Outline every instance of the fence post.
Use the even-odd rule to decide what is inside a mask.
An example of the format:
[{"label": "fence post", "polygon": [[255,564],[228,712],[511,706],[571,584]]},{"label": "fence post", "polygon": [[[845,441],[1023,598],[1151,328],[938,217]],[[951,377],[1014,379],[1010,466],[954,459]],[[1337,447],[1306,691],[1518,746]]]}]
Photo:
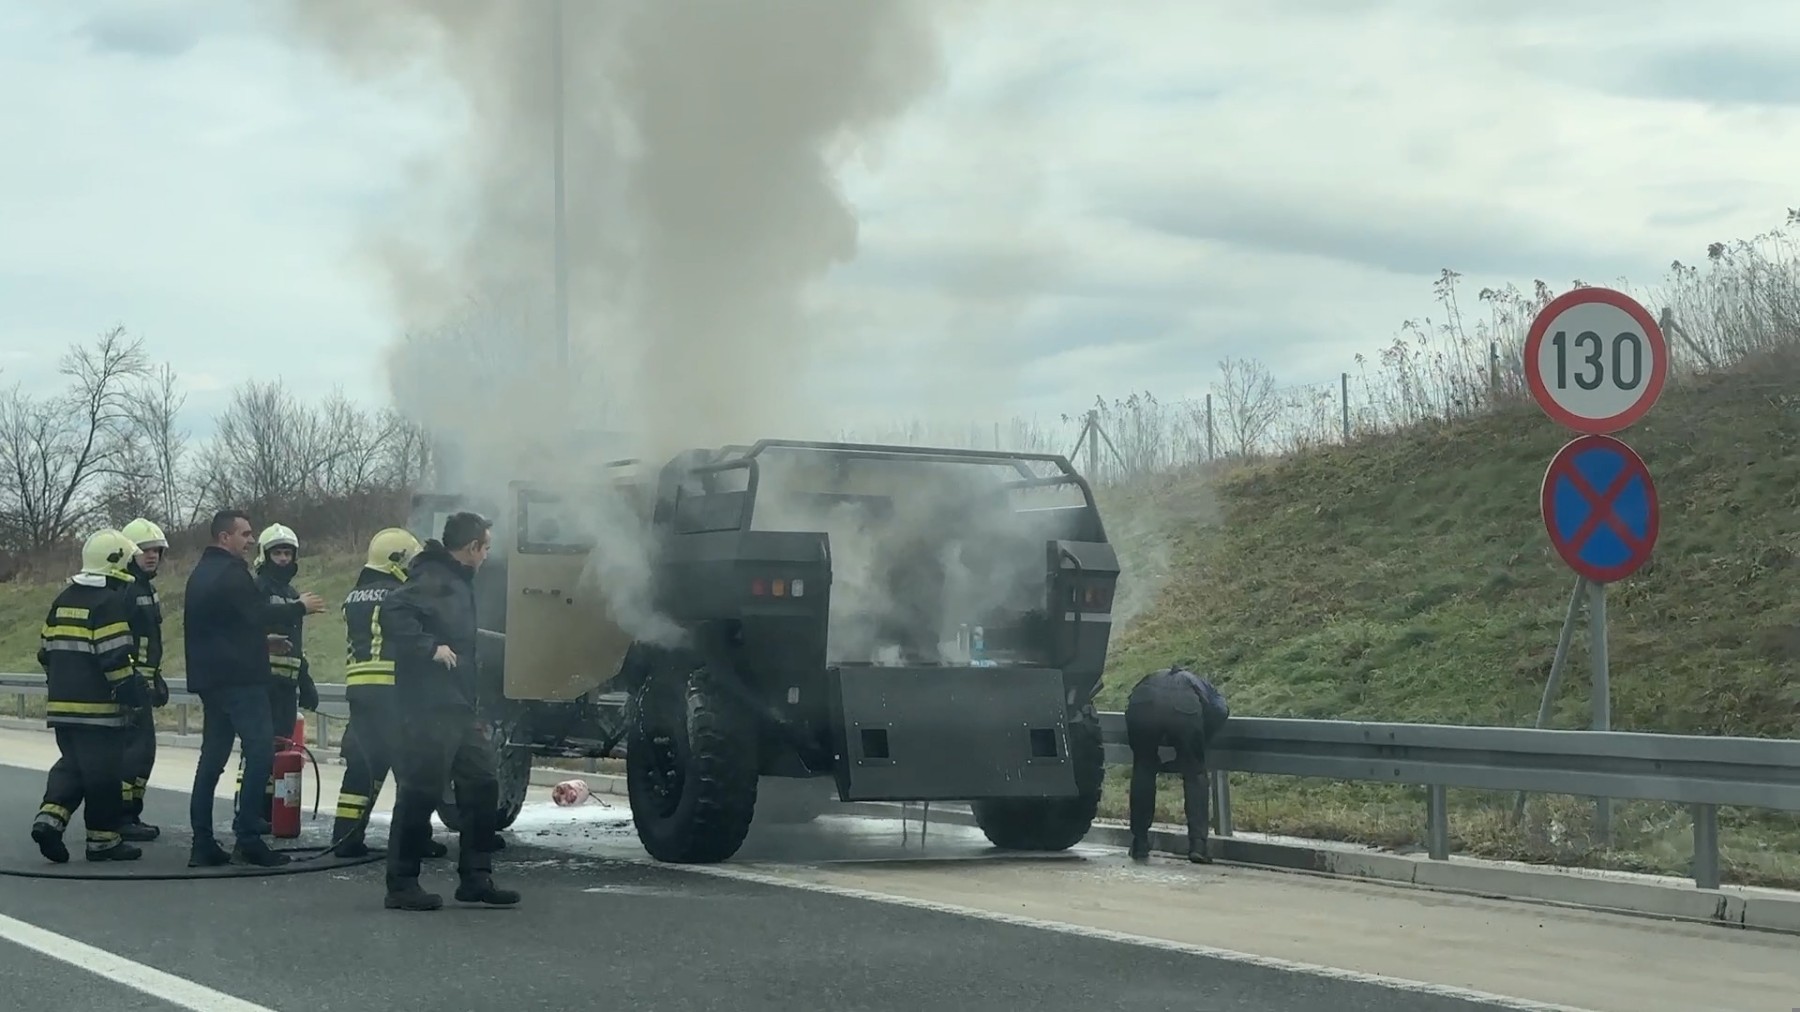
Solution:
[{"label": "fence post", "polygon": [[1345,444],[1349,443],[1351,435],[1350,414],[1348,400],[1348,372],[1340,372],[1340,398],[1342,422],[1342,437]]},{"label": "fence post", "polygon": [[178,704],[177,714],[178,718],[178,733],[182,735],[189,735],[189,716],[190,712],[188,703],[183,702]]},{"label": "fence post", "polygon": [[1721,883],[1721,877],[1716,806],[1708,804],[1694,804],[1692,808],[1694,847],[1692,876],[1697,888],[1706,889],[1718,889]]},{"label": "fence post", "polygon": [[1231,794],[1228,770],[1215,771],[1211,779],[1211,788],[1213,792],[1216,823],[1214,828],[1216,835],[1223,837],[1233,836],[1233,823],[1231,809]]},{"label": "fence post", "polygon": [[1428,785],[1427,806],[1427,844],[1428,856],[1433,860],[1447,860],[1449,855],[1449,841],[1447,803],[1447,791],[1443,785]]}]

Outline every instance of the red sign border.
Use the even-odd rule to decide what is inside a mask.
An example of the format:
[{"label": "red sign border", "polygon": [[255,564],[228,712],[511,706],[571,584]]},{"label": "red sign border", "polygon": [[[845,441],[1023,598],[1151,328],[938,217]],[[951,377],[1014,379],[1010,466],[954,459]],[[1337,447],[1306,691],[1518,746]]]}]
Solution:
[{"label": "red sign border", "polygon": [[[1552,546],[1565,563],[1579,575],[1595,583],[1611,583],[1633,574],[1652,558],[1660,532],[1660,502],[1655,482],[1641,456],[1626,443],[1607,434],[1592,433],[1579,436],[1565,444],[1555,454],[1546,470],[1540,489],[1540,504],[1542,519]],[[1574,458],[1596,447],[1603,447],[1619,454],[1625,462],[1620,479],[1636,475],[1645,485],[1649,507],[1642,549],[1626,562],[1607,567],[1596,566],[1580,559],[1578,546],[1570,546],[1559,539],[1554,521],[1553,489],[1556,479],[1574,472]]]},{"label": "red sign border", "polygon": [[[1535,317],[1524,343],[1523,362],[1526,381],[1536,403],[1555,422],[1580,433],[1602,435],[1622,430],[1639,421],[1657,402],[1666,383],[1670,364],[1667,340],[1659,325],[1645,307],[1625,293],[1602,287],[1584,287],[1571,290],[1553,299]],[[1538,356],[1550,325],[1559,314],[1575,306],[1590,303],[1604,303],[1626,312],[1640,325],[1653,349],[1653,365],[1645,393],[1634,405],[1612,416],[1592,420],[1573,414],[1556,403],[1538,371]]]}]

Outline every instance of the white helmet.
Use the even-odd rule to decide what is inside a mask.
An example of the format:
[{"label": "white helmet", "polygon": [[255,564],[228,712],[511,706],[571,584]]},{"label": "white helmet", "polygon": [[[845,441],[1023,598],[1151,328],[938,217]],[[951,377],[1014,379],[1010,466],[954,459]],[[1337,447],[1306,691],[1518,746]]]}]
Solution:
[{"label": "white helmet", "polygon": [[129,581],[133,578],[125,568],[138,551],[138,545],[117,529],[104,528],[88,536],[83,546],[81,560],[81,574],[86,576],[111,578]]},{"label": "white helmet", "polygon": [[168,542],[163,531],[158,525],[146,518],[138,517],[124,526],[122,533],[136,544],[140,552],[146,550],[157,548],[167,549]]},{"label": "white helmet", "polygon": [[297,556],[299,551],[299,544],[297,536],[292,529],[282,524],[277,523],[269,525],[258,537],[259,548],[265,558],[273,548],[286,546],[293,549]]}]

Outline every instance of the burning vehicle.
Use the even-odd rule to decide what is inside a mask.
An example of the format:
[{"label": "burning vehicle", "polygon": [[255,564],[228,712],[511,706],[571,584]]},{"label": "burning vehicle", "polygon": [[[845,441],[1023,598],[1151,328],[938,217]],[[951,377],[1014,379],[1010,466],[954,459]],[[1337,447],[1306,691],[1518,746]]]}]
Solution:
[{"label": "burning vehicle", "polygon": [[805,819],[830,785],[839,801],[967,801],[987,839],[1004,849],[1055,851],[1075,845],[1090,829],[1100,797],[1104,751],[1094,705],[1111,631],[1111,606],[1120,568],[1088,484],[1062,456],[769,439],[750,445],[686,450],[650,472],[633,459],[603,462],[584,480],[512,480],[498,502],[449,491],[415,497],[412,528],[431,537],[451,510],[472,507],[496,519],[494,551],[476,578],[483,624],[480,707],[502,750],[502,825],[511,824],[523,803],[532,757],[607,757],[623,744],[629,800],[638,837],[649,854],[667,862],[706,863],[730,859],[756,819]]}]

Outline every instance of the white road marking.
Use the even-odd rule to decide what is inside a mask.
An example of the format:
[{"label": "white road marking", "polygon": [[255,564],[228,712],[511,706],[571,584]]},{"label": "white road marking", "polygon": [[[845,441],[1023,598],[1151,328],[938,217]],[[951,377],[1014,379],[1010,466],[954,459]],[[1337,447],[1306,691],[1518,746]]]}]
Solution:
[{"label": "white road marking", "polygon": [[1281,971],[1382,987],[1395,990],[1485,1003],[1514,1012],[1603,1012],[1593,1009],[1536,1001],[1460,987],[1308,963],[1080,925],[1071,924],[829,884],[799,880],[723,865],[677,865],[641,859],[626,859],[630,863],[778,887],[804,890],[866,901],[896,905],[1088,938],[1191,954]]},{"label": "white road marking", "polygon": [[192,1012],[272,1012],[276,1011],[141,964],[79,941],[13,918],[0,914],[0,939],[6,940]]}]

